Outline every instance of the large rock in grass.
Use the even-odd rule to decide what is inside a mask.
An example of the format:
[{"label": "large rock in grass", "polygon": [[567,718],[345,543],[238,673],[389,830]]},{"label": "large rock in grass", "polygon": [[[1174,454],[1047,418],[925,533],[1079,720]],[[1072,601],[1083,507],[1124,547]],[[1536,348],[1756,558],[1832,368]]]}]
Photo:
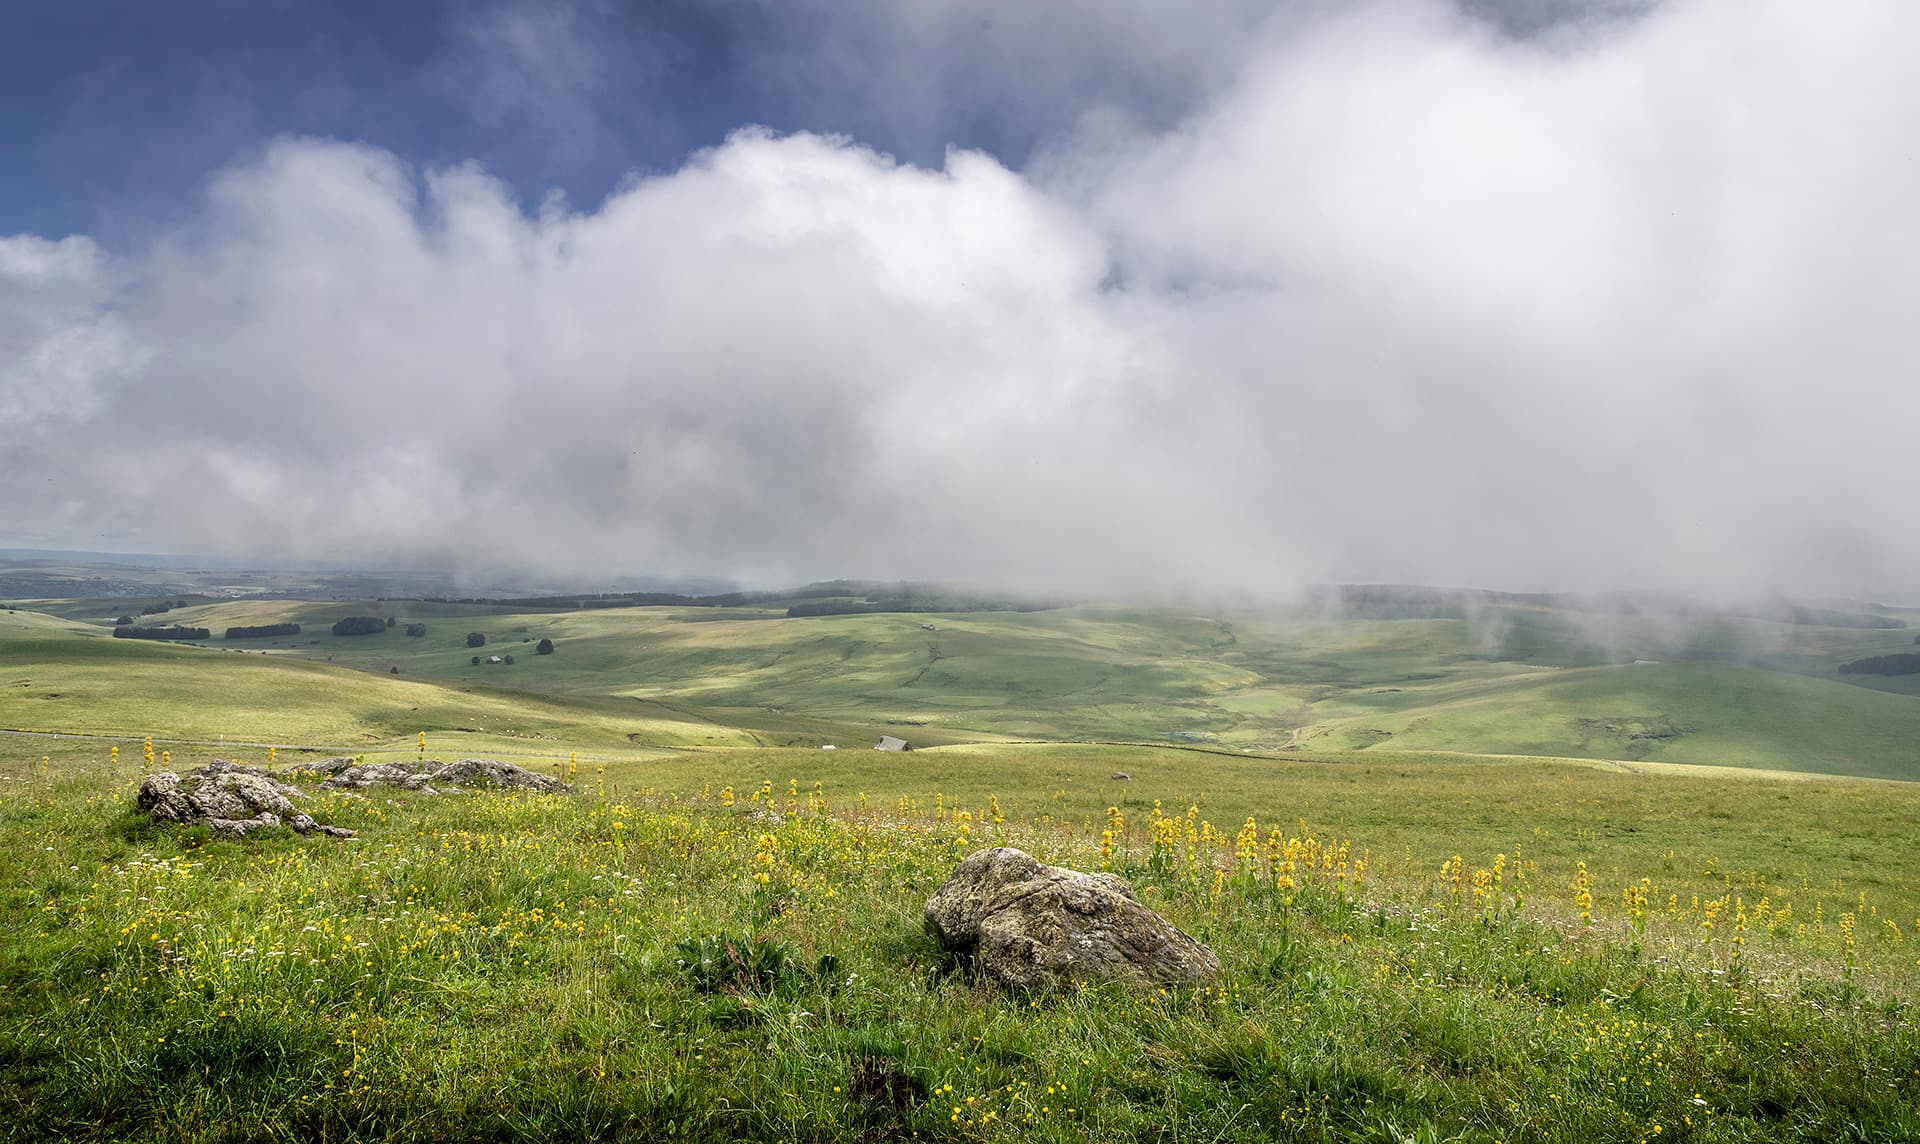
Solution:
[{"label": "large rock in grass", "polygon": [[287,776],[293,775],[325,778],[336,774],[356,764],[356,758],[349,756],[337,756],[328,759],[299,761],[283,769],[280,774]]},{"label": "large rock in grass", "polygon": [[353,830],[320,824],[296,807],[291,800],[305,795],[263,770],[216,759],[206,766],[182,775],[163,771],[147,777],[137,793],[137,805],[157,822],[207,826],[216,834],[237,839],[258,828],[285,825],[301,833],[321,833],[339,837],[353,837]]},{"label": "large rock in grass", "polygon": [[574,787],[556,778],[530,771],[513,764],[495,760],[469,758],[446,764],[434,762],[430,769],[404,762],[360,763],[337,769],[321,784],[327,788],[354,789],[385,785],[431,793],[466,790],[472,788],[528,790],[540,793],[573,793]]},{"label": "large rock in grass", "polygon": [[930,933],[985,974],[1014,989],[1116,980],[1159,986],[1204,986],[1217,981],[1221,966],[1215,953],[1137,901],[1127,881],[1108,873],[1084,873],[1044,864],[1018,849],[994,848],[970,855],[927,903],[923,917]]}]

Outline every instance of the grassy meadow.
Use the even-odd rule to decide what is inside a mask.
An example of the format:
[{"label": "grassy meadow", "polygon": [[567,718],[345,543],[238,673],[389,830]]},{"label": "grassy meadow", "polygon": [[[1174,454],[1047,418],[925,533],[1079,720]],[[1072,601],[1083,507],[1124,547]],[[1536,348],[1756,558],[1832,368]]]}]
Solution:
[{"label": "grassy meadow", "polygon": [[[1687,1141],[1920,1139],[1920,794],[1906,696],[1834,679],[1830,663],[1911,636],[1874,631],[1743,634],[1733,663],[1724,632],[1697,635],[1694,659],[1506,632],[1511,658],[1471,625],[1431,619],[1285,622],[1095,607],[1019,615],[783,617],[741,609],[642,609],[549,615],[408,604],[429,635],[328,636],[326,623],[383,606],[266,600],[201,604],[161,618],[183,624],[303,623],[298,639],[246,641],[253,654],[118,639],[81,606],[0,614],[0,727],[94,738],[0,737],[0,1140],[936,1140]],[[1161,993],[1110,987],[1011,997],[973,978],[922,934],[920,907],[965,853],[1002,842],[1079,869],[1110,868],[1222,958],[1219,988]],[[131,798],[148,769],[336,754],[413,759],[423,730],[427,757],[497,756],[573,780],[575,796],[312,793],[314,815],[360,832],[350,841],[267,833],[236,843],[142,821]],[[516,663],[475,668],[463,636],[474,629]],[[907,755],[865,749],[883,731],[914,739]],[[1811,657],[1800,669],[1758,666],[1757,654]]]},{"label": "grassy meadow", "polygon": [[[369,711],[410,715],[424,694],[405,685],[428,682],[460,696],[503,694],[547,720],[537,736],[573,718],[604,731],[631,722],[619,740],[668,746],[781,746],[868,743],[885,731],[922,744],[1041,741],[1195,744],[1263,756],[1383,750],[1582,758],[1920,779],[1920,697],[1904,691],[1916,677],[1839,676],[1842,661],[1913,647],[1911,630],[1830,628],[1726,617],[1666,622],[1513,606],[1461,618],[1380,619],[1195,613],[1094,604],[1032,613],[842,615],[791,619],[769,608],[629,608],[547,613],[408,601],[338,602],[238,599],[176,609],[160,619],[214,630],[199,654],[350,667],[398,685],[384,690],[357,673],[346,686],[365,690]],[[58,605],[71,624],[58,638],[106,637],[115,608],[96,601]],[[233,724],[226,734],[311,741],[260,723],[261,705],[246,701],[202,718]],[[0,696],[0,725],[52,730],[57,701],[16,713],[12,692]],[[347,615],[394,616],[397,625],[376,635],[333,637],[329,625]],[[298,637],[223,641],[226,626],[300,622]],[[91,718],[89,705],[68,701],[65,727]],[[41,644],[33,652],[56,664],[69,653]],[[118,680],[121,710],[135,706],[129,681]],[[472,663],[475,654],[513,656],[514,664]],[[535,655],[538,640],[554,640],[555,655]],[[407,623],[425,623],[425,637],[405,636]],[[469,631],[487,635],[485,647],[466,646]],[[396,743],[408,733],[404,718],[388,737]],[[11,641],[0,625],[0,656]]]}]

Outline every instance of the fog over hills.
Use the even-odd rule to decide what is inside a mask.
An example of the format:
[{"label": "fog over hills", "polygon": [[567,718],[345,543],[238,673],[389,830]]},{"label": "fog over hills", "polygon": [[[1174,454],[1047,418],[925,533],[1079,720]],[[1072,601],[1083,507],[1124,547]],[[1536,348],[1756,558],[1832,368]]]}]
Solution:
[{"label": "fog over hills", "polygon": [[[1920,174],[1911,127],[1920,117],[1920,7],[1680,0],[1656,4],[1205,4],[1177,21],[1153,4],[1068,4],[998,20],[981,0],[925,0],[911,5],[799,5],[791,41],[723,4],[712,18],[730,53],[702,76],[761,93],[732,130],[668,162],[623,151],[629,120],[691,116],[694,103],[624,104],[629,75],[674,65],[626,49],[594,5],[483,5],[449,14],[434,65],[476,121],[555,140],[539,165],[476,145],[469,162],[417,150],[345,118],[318,134],[261,122],[141,224],[97,234],[0,227],[0,544],[192,552],[310,564],[445,567],[589,584],[637,572],[768,585],[847,575],[1016,585],[1036,591],[1184,591],[1273,597],[1327,582],[1447,583],[1527,591],[1632,588],[1744,599],[1786,594],[1911,600],[1920,551],[1905,462],[1920,413],[1911,315],[1920,311]],[[628,171],[602,195],[565,193],[582,159]]]}]

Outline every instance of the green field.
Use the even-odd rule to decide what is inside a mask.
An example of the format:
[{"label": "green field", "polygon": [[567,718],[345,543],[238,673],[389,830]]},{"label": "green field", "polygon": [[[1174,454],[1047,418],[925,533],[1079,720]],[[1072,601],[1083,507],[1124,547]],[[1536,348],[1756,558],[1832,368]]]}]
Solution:
[{"label": "green field", "polygon": [[[1219,615],[1094,605],[1044,612],[787,618],[768,610],[693,608],[540,613],[444,605],[247,600],[175,608],[160,621],[209,627],[299,621],[301,637],[180,646],[109,638],[113,609],[78,600],[0,614],[0,727],[0,780],[0,1139],[409,1140],[1889,1140],[1919,1138],[1920,788],[1915,697],[1833,674],[1839,661],[1912,645],[1909,633],[1721,620],[1680,630],[1524,609],[1492,619]],[[1011,998],[967,977],[920,933],[919,906],[965,852],[997,841],[1084,869],[1109,865],[1223,959],[1219,990],[1148,996],[1117,988]],[[130,809],[146,735],[176,771],[218,757],[285,763],[310,752],[410,759],[424,730],[430,757],[500,756],[577,781],[576,797],[317,795],[314,813],[361,832],[352,842],[269,834],[237,843],[141,823]],[[689,952],[725,933],[760,960],[714,976]],[[331,637],[333,619],[374,613],[400,622],[376,636]],[[1279,882],[1282,842],[1327,856]],[[1154,851],[1155,813],[1181,820],[1172,851]],[[474,666],[469,630],[515,663]],[[777,854],[771,888],[755,888],[753,853]],[[867,750],[882,732],[914,740],[905,755]]]},{"label": "green field", "polygon": [[[357,669],[309,676],[314,706],[352,718],[362,746],[402,740],[417,727],[495,729],[517,720],[477,697],[507,695],[528,713],[513,732],[546,737],[576,719],[571,736],[590,745],[862,745],[887,732],[924,744],[1025,741],[1197,744],[1262,756],[1379,750],[1566,757],[1920,779],[1920,696],[1905,693],[1912,677],[1838,676],[1841,661],[1913,646],[1908,629],[1844,629],[1721,617],[1686,622],[1508,606],[1466,619],[1328,619],[1088,606],[1027,613],[891,614],[788,618],[774,609],[627,608],[541,614],[412,602],[332,603],[251,599],[174,609],[164,621],[212,629],[211,647],[257,671],[218,688],[236,701],[179,714],[182,737],[233,736],[307,742],[331,725],[327,713],[269,712],[246,679],[278,680],[258,659]],[[147,648],[114,673],[115,701],[60,682],[58,665],[70,655],[28,638],[67,640],[75,650],[110,631],[110,604],[63,604],[70,626],[14,614],[0,630],[0,654],[23,666],[38,655],[50,680],[0,695],[0,725],[29,729],[105,728],[167,734],[180,697],[166,694],[168,655],[206,653]],[[377,635],[333,637],[330,624],[354,614],[396,617],[398,625]],[[298,621],[300,637],[225,641],[225,627]],[[514,664],[473,664],[475,654],[513,656]],[[91,654],[133,657],[122,640]],[[423,639],[403,634],[412,622],[427,624]],[[476,630],[489,638],[481,649],[464,642]],[[355,695],[327,696],[332,679]],[[535,656],[544,637],[560,650]]]}]

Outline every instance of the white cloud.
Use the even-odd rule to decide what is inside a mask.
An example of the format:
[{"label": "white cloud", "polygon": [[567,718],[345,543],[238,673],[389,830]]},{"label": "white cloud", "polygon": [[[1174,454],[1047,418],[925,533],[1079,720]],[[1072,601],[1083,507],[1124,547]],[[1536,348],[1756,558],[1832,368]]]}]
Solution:
[{"label": "white cloud", "polygon": [[[936,171],[898,163],[844,139],[745,131],[668,175],[634,181],[591,211],[525,210],[478,168],[416,172],[383,151],[326,140],[285,140],[218,177],[196,225],[109,268],[88,242],[12,238],[0,246],[0,348],[83,342],[104,357],[67,368],[15,350],[0,393],[28,428],[0,456],[0,474],[56,473],[66,508],[8,505],[14,532],[47,534],[73,515],[149,524],[177,545],[365,559],[427,555],[582,572],[688,571],[773,579],[832,574],[971,577],[1032,584],[1278,586],[1314,578],[1412,579],[1517,586],[1632,585],[1907,592],[1920,565],[1901,462],[1920,404],[1909,316],[1920,308],[1920,172],[1908,136],[1920,94],[1900,51],[1920,29],[1905,7],[1697,1],[1539,41],[1516,41],[1438,5],[1377,4],[1298,17],[1208,76],[1202,109],[1169,130],[1106,124],[1054,142],[1030,172],[961,150]],[[49,440],[138,426],[139,451],[93,460]],[[67,287],[14,287],[44,262]]]},{"label": "white cloud", "polygon": [[90,240],[81,236],[52,241],[28,235],[0,237],[0,437],[19,438],[50,432],[97,414],[102,408],[103,390],[142,364],[116,315],[108,308],[114,286],[104,253]]},{"label": "white cloud", "polygon": [[607,6],[594,0],[498,0],[458,23],[455,38],[434,73],[440,85],[485,126],[526,125],[535,128],[549,162],[564,168],[593,157],[602,143],[601,99],[608,91],[617,72],[657,67],[649,45],[627,41],[615,45],[601,34],[610,20]]}]

